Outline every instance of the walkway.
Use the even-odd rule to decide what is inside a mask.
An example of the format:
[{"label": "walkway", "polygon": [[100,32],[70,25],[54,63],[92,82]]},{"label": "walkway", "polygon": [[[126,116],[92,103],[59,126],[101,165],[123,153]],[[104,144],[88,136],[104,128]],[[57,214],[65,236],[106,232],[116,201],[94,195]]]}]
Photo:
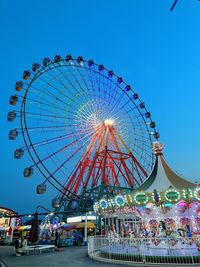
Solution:
[{"label": "walkway", "polygon": [[8,247],[0,246],[0,261],[2,260],[6,267],[20,267],[39,266],[46,267],[57,266],[62,267],[60,266],[75,267],[122,267],[126,265],[112,264],[94,261],[87,257],[87,247],[70,247],[64,248],[64,251],[60,252],[46,253],[39,255],[34,255],[17,257],[15,255],[13,247]]}]

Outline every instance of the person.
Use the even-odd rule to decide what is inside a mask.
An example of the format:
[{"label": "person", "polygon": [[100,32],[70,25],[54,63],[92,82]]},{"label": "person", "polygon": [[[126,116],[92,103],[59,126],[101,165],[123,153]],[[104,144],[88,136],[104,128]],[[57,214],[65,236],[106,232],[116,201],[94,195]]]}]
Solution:
[{"label": "person", "polygon": [[21,243],[21,242],[20,238],[17,238],[14,242],[15,250],[16,256],[21,256],[21,255],[18,251],[19,247]]},{"label": "person", "polygon": [[105,236],[106,234],[106,232],[104,228],[102,230],[102,236]]},{"label": "person", "polygon": [[51,245],[55,245],[55,241],[56,237],[54,232],[52,232],[50,238],[50,243]]},{"label": "person", "polygon": [[56,228],[55,237],[55,246],[58,247],[59,238],[59,234],[57,229]]},{"label": "person", "polygon": [[25,255],[25,252],[27,248],[27,241],[25,236],[21,238],[21,244],[19,244],[18,248],[16,250],[16,255],[18,256]]}]

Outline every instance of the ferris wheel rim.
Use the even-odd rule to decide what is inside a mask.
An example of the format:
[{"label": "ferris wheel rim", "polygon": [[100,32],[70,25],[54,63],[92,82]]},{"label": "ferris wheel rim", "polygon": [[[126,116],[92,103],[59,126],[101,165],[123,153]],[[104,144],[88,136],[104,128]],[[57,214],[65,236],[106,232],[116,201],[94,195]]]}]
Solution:
[{"label": "ferris wheel rim", "polygon": [[[46,179],[47,178],[46,176],[41,169],[41,168],[38,167],[37,163],[31,153],[29,147],[31,147],[32,148],[34,153],[38,159],[40,161],[40,158],[37,153],[35,149],[31,139],[29,133],[26,122],[26,98],[30,88],[33,82],[40,76],[45,72],[47,72],[55,68],[66,67],[71,67],[71,65],[70,64],[62,65],[62,66],[54,62],[52,62],[47,66],[46,66],[39,70],[31,79],[29,84],[24,95],[21,107],[21,127],[26,131],[22,131],[23,138],[28,151],[32,159],[36,166],[43,175]],[[139,108],[138,108],[133,100],[131,100],[134,105],[136,106],[137,110],[140,114],[146,127],[146,129],[148,133],[149,139],[152,145],[152,141],[151,134],[148,128],[146,121]],[[43,163],[43,162],[39,162],[41,163],[43,167],[49,174],[54,180],[56,182],[64,189],[65,188],[49,171]],[[61,190],[53,183],[48,178],[48,182],[52,185],[59,191]],[[77,65],[75,66],[84,69],[90,70],[90,69],[84,66]],[[30,146],[28,146],[26,141],[25,134],[25,132],[27,136],[30,143]],[[128,85],[123,79],[122,83],[127,86]],[[112,74],[117,78],[121,78],[114,73]],[[141,104],[142,102],[138,95],[138,100]],[[99,67],[101,65],[94,63],[95,66]],[[125,93],[130,100],[130,96],[129,96],[126,91]],[[53,65],[54,67],[53,68],[49,68],[49,65]],[[135,95],[135,91],[131,88],[130,89]],[[82,60],[87,63],[90,61],[86,60]],[[108,72],[110,71],[104,67],[104,69]],[[147,113],[148,112],[145,106],[144,109]],[[66,60],[64,59],[59,60],[63,62]],[[123,91],[122,87],[118,86],[122,91]],[[23,127],[23,123],[24,121],[25,128]],[[78,60],[74,58],[73,61],[74,61]],[[154,129],[154,134],[156,131],[154,127]],[[153,156],[152,158],[152,164],[153,162]],[[99,74],[100,73],[96,71],[96,73],[98,73]],[[107,78],[106,75],[105,78]],[[152,122],[151,118],[150,119]]]}]

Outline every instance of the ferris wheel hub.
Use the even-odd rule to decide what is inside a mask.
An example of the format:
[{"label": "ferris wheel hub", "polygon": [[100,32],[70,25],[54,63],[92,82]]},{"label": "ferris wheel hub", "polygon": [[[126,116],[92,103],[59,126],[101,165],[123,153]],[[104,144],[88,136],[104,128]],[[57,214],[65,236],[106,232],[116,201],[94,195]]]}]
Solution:
[{"label": "ferris wheel hub", "polygon": [[104,125],[107,126],[112,126],[114,124],[114,120],[110,119],[106,119],[105,121],[104,119]]}]

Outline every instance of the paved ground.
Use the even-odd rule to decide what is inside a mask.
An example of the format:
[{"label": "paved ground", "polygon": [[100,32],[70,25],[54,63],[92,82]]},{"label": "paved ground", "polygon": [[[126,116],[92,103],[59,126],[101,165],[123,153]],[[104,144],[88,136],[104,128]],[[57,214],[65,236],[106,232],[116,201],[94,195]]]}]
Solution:
[{"label": "paved ground", "polygon": [[103,263],[92,260],[87,256],[87,247],[70,247],[64,248],[63,252],[54,252],[46,253],[39,255],[22,256],[20,257],[15,256],[14,249],[13,247],[8,247],[0,246],[0,260],[7,266],[12,267],[21,267],[38,266],[47,267],[54,266],[81,267],[122,267],[126,265],[119,265],[107,263]]}]

